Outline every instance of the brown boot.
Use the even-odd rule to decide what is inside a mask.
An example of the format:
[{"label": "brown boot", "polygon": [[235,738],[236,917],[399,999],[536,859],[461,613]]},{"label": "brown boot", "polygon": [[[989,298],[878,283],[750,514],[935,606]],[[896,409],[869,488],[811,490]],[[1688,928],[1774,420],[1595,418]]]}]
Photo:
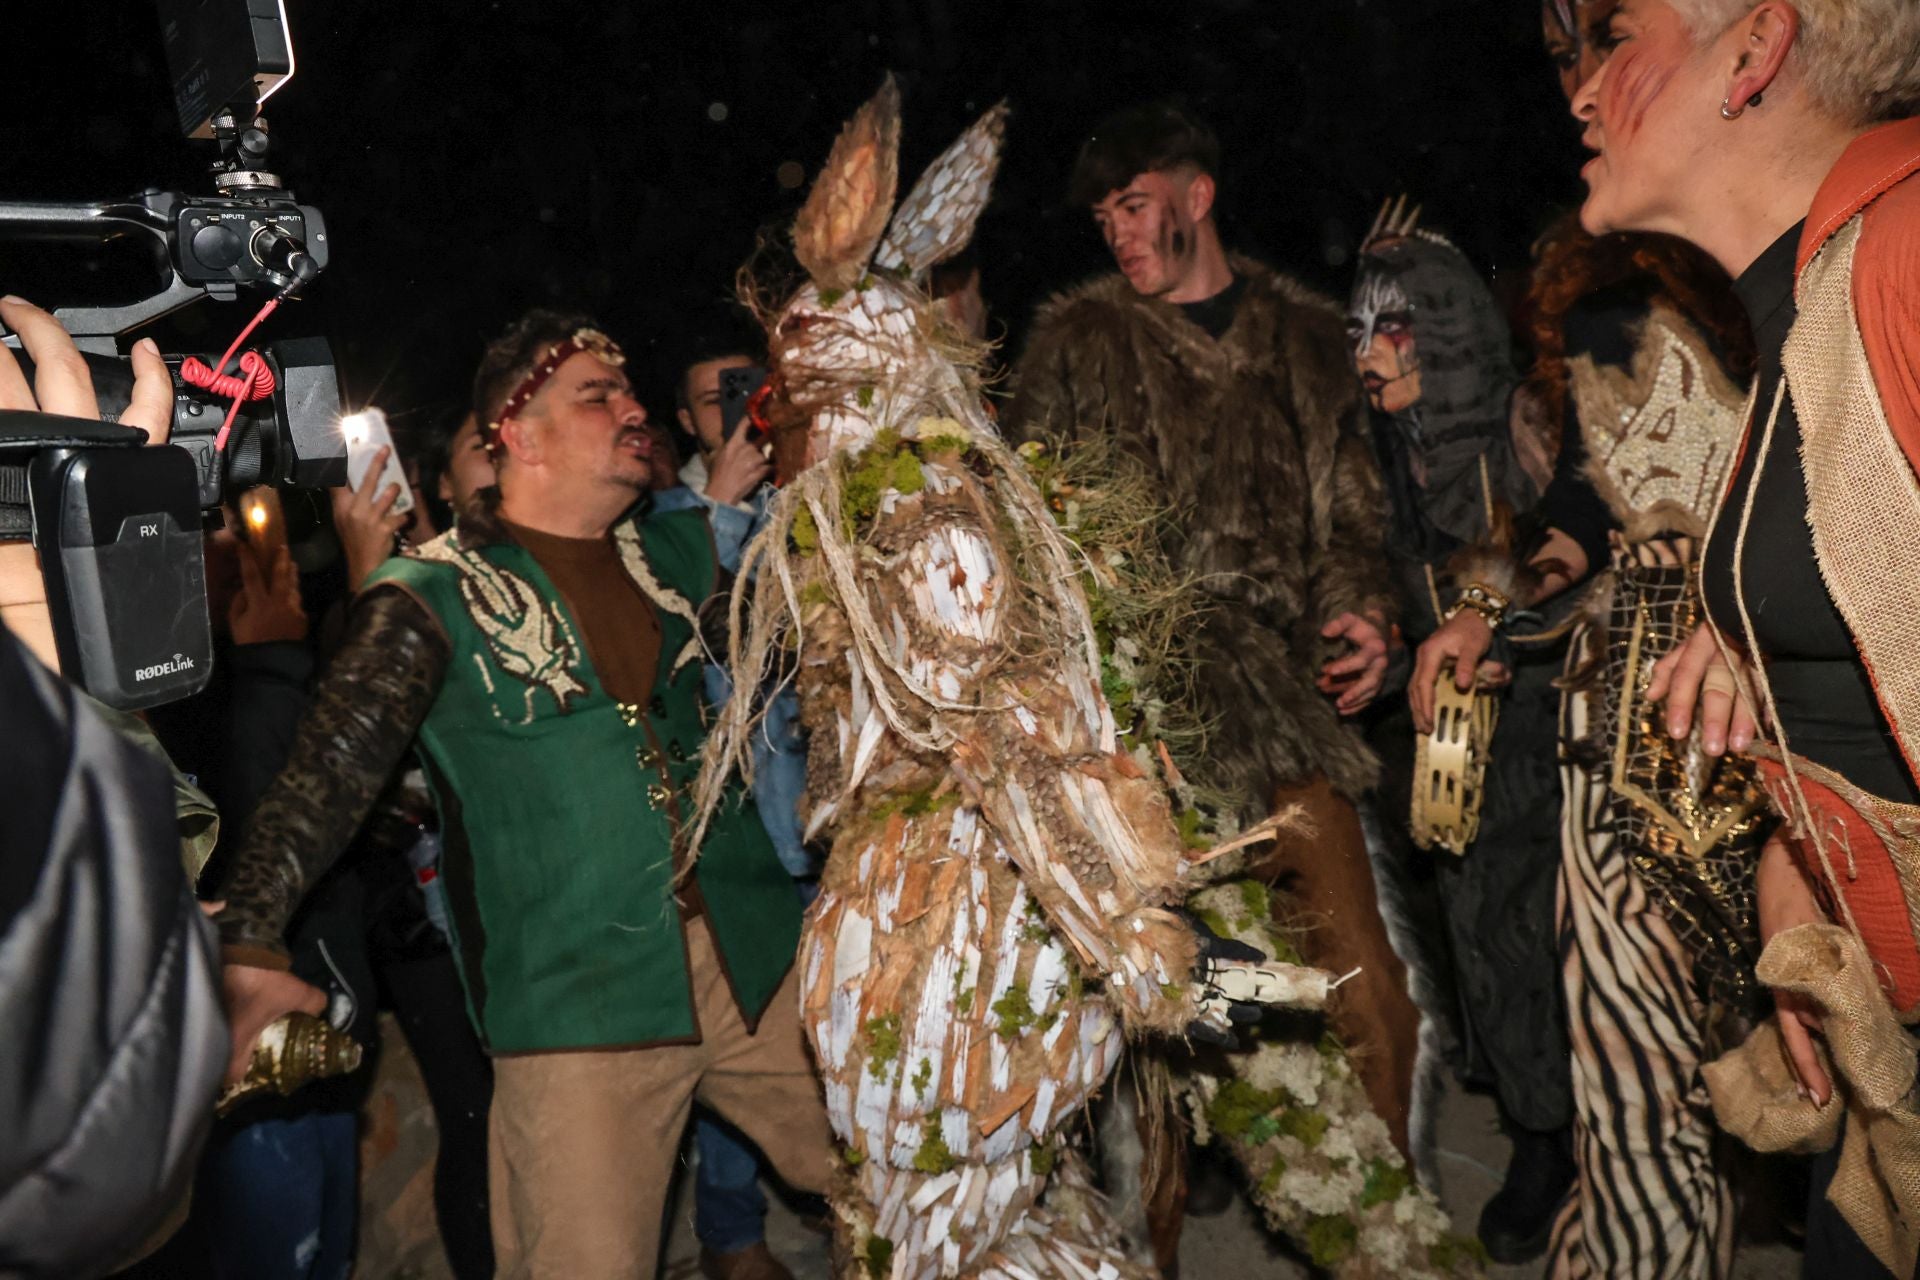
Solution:
[{"label": "brown boot", "polygon": [[763,1241],[740,1250],[726,1253],[719,1253],[703,1247],[699,1262],[701,1274],[709,1280],[794,1280],[793,1273],[780,1262]]},{"label": "brown boot", "polygon": [[1410,1159],[1408,1128],[1418,1048],[1419,1012],[1407,992],[1406,969],[1390,945],[1378,901],[1361,822],[1354,804],[1334,790],[1323,774],[1276,789],[1275,808],[1300,805],[1313,825],[1307,835],[1281,835],[1249,870],[1289,894],[1299,948],[1307,963],[1339,975],[1359,970],[1329,1001],[1329,1023],[1347,1048],[1373,1108],[1386,1125],[1396,1147]]}]

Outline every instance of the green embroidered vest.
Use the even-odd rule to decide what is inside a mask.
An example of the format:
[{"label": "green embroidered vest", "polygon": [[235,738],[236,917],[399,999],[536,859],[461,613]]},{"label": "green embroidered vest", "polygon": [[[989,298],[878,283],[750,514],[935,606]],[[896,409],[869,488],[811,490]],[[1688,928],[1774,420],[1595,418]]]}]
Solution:
[{"label": "green embroidered vest", "polygon": [[[621,524],[613,534],[627,575],[653,605],[661,628],[661,657],[650,703],[623,707],[600,687],[572,612],[529,552],[509,541],[465,549],[449,534],[381,567],[370,582],[402,586],[437,617],[452,643],[448,675],[419,735],[442,818],[445,846],[441,874],[453,915],[454,949],[476,1026],[489,1050],[501,1053],[691,1041],[698,1038],[682,924],[672,891],[674,810],[688,817],[704,733],[695,606],[713,590],[718,566],[703,513],[688,510]],[[715,817],[697,865],[696,880],[729,983],[749,1025],[756,1022],[793,961],[799,936],[799,901],[750,802],[742,795]]]}]

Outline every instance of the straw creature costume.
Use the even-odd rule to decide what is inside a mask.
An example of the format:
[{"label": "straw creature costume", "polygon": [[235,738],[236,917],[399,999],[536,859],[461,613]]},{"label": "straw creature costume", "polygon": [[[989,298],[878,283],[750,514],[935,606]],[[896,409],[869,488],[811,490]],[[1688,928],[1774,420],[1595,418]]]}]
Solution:
[{"label": "straw creature costume", "polygon": [[[708,743],[696,845],[732,767],[749,765],[754,689],[793,649],[803,718],[812,732],[806,827],[832,833],[832,849],[799,951],[803,1014],[850,1171],[835,1200],[845,1250],[871,1276],[1133,1276],[1102,1203],[1054,1132],[1108,1077],[1126,1032],[1180,1034],[1196,1021],[1226,1023],[1200,936],[1176,913],[1189,863],[1161,784],[1121,753],[1074,555],[1020,464],[995,434],[967,366],[978,353],[940,322],[917,281],[969,239],[995,169],[1006,112],[994,108],[934,163],[892,220],[900,107],[891,81],[845,128],[794,227],[795,253],[811,277],[772,320],[773,389],[759,408],[790,478],[744,558],[731,635],[736,691]],[[1270,965],[1261,998],[1316,1007],[1329,980],[1317,971]]]}]

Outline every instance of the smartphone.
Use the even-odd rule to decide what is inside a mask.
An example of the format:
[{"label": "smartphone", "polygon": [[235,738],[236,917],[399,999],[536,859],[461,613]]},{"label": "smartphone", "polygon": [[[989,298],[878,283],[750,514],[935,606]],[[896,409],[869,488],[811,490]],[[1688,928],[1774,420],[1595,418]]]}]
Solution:
[{"label": "smartphone", "polygon": [[399,485],[398,497],[389,513],[402,515],[414,509],[414,499],[397,451],[392,446],[392,439],[386,417],[379,408],[367,408],[341,419],[341,429],[347,448],[348,486],[357,491],[363,483],[376,453],[384,446],[388,451],[375,495],[376,500],[390,483]]},{"label": "smartphone", "polygon": [[751,398],[767,382],[768,372],[759,366],[747,365],[722,369],[719,374],[720,406],[723,439],[730,439],[745,419]]},{"label": "smartphone", "polygon": [[262,485],[248,489],[241,495],[238,506],[241,523],[240,535],[265,558],[287,543],[287,525],[279,491],[269,486]]}]

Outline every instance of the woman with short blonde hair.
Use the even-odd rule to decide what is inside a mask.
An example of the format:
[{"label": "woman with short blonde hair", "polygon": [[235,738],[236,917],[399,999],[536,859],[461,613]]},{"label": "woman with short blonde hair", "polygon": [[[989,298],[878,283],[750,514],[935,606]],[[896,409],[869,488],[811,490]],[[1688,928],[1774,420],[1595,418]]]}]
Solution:
[{"label": "woman with short blonde hair", "polygon": [[1669,730],[1678,738],[1696,732],[1704,752],[1753,751],[1783,822],[1758,868],[1763,980],[1773,987],[1778,1015],[1740,1049],[1705,1069],[1722,1124],[1761,1149],[1822,1150],[1808,1223],[1808,1275],[1913,1275],[1920,1234],[1920,1119],[1910,1099],[1917,1057],[1905,1025],[1920,1021],[1920,646],[1914,639],[1920,604],[1920,180],[1920,6],[1909,0],[1626,0],[1612,19],[1613,54],[1574,99],[1592,150],[1583,220],[1589,229],[1669,231],[1702,246],[1734,275],[1761,354],[1752,410],[1703,554],[1702,583],[1711,623],[1656,671],[1651,695],[1668,695]]}]

